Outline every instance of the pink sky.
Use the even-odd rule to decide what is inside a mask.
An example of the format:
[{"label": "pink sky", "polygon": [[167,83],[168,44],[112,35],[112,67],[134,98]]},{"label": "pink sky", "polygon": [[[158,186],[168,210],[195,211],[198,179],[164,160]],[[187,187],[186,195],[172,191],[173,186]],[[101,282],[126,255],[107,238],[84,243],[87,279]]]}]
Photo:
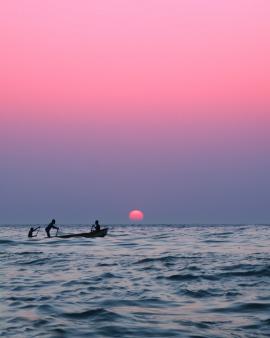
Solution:
[{"label": "pink sky", "polygon": [[103,108],[158,107],[176,107],[220,104],[269,105],[270,71],[270,3],[266,0],[248,0],[226,1],[204,0],[150,0],[140,1],[113,0],[83,1],[60,0],[56,1],[10,0],[1,4],[0,23],[1,57],[0,62],[0,104],[16,107],[71,107]]},{"label": "pink sky", "polygon": [[[116,175],[124,168],[121,177],[126,187],[131,168],[144,164],[138,172],[147,189],[147,178],[160,163],[166,163],[171,177],[177,177],[177,170],[193,170],[195,165],[206,172],[207,164],[202,162],[209,158],[210,165],[217,162],[223,167],[225,178],[228,161],[235,161],[237,167],[235,180],[240,179],[243,171],[254,163],[259,163],[256,174],[263,172],[265,157],[269,155],[270,91],[270,0],[101,0],[48,0],[44,1],[28,0],[2,1],[0,15],[0,41],[1,45],[0,72],[0,151],[7,170],[17,166],[21,172],[28,169],[21,163],[28,160],[33,165],[37,159],[43,167],[51,161],[56,164],[60,173],[75,153],[78,166],[75,171],[90,182],[95,176],[83,172],[93,158],[104,176],[107,168]],[[146,202],[130,204],[130,208],[145,208]],[[194,186],[197,176],[186,178]],[[103,177],[105,191],[110,182]],[[14,173],[13,179],[19,180],[19,175]],[[179,179],[185,181],[185,171]]]}]

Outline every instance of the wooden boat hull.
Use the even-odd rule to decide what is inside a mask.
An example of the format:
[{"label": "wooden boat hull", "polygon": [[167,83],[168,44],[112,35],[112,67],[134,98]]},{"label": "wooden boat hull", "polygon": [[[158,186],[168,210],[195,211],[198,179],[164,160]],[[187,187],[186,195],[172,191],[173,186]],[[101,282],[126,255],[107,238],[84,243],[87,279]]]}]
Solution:
[{"label": "wooden boat hull", "polygon": [[94,231],[83,233],[74,234],[58,235],[55,237],[64,238],[83,237],[86,238],[104,237],[107,235],[108,229],[109,228],[105,228],[98,231]]}]

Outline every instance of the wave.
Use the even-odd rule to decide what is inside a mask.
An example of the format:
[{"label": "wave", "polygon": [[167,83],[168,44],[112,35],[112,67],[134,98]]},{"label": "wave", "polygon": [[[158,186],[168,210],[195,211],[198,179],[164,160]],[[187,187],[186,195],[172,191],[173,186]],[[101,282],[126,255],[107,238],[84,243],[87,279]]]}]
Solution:
[{"label": "wave", "polygon": [[224,240],[226,239],[223,240],[219,239],[220,240],[209,239],[208,240],[204,240],[204,243],[221,243],[228,242],[228,239]]},{"label": "wave", "polygon": [[222,278],[223,277],[252,277],[250,276],[259,277],[270,277],[270,265],[262,267],[260,269],[256,268],[252,269],[254,270],[240,271],[231,271],[217,274],[217,276]]},{"label": "wave", "polygon": [[215,275],[198,274],[196,275],[194,274],[184,273],[182,274],[175,274],[168,276],[158,276],[157,279],[164,279],[164,278],[169,280],[176,281],[197,280],[199,280],[201,279],[215,281],[213,280],[218,280],[218,277]]},{"label": "wave", "polygon": [[111,320],[113,321],[121,318],[122,316],[111,311],[109,311],[103,308],[97,308],[95,309],[91,309],[79,312],[69,312],[63,313],[63,316],[69,318],[76,319],[80,319],[95,318],[95,320],[98,320],[100,317],[100,320],[104,321],[105,320]]},{"label": "wave", "polygon": [[49,264],[47,263],[51,260],[50,259],[49,257],[43,257],[45,258],[41,258],[35,259],[31,261],[18,262],[18,264],[23,265],[42,265]]},{"label": "wave", "polygon": [[43,254],[43,252],[41,251],[24,251],[22,252],[18,252],[14,254],[17,255],[32,255],[39,254]]},{"label": "wave", "polygon": [[[173,274],[175,275],[171,275],[167,277],[165,277],[166,278],[166,279],[175,281],[179,281],[194,280],[198,280],[199,276],[198,276],[191,274]],[[160,278],[161,278],[165,278],[161,276]],[[156,277],[158,278],[159,278],[159,277]]]},{"label": "wave", "polygon": [[188,296],[196,298],[214,297],[221,296],[222,294],[221,292],[217,292],[205,290],[193,290],[186,289],[183,293]]},{"label": "wave", "polygon": [[251,302],[249,303],[239,304],[232,306],[221,308],[211,309],[211,311],[226,313],[229,312],[239,312],[237,313],[252,312],[269,311],[270,309],[270,303],[265,303]]},{"label": "wave", "polygon": [[134,263],[137,264],[149,263],[156,262],[170,262],[174,261],[180,257],[172,256],[168,255],[170,256],[166,256],[151,258],[145,258],[140,260]]},{"label": "wave", "polygon": [[115,263],[108,263],[100,262],[95,265],[98,267],[106,267],[109,266],[107,267],[111,266],[115,266],[119,264]]},{"label": "wave", "polygon": [[38,306],[38,310],[43,313],[47,313],[51,315],[57,314],[58,316],[60,313],[60,312],[55,306],[48,304],[42,304]]},{"label": "wave", "polygon": [[1,245],[6,244],[16,244],[16,241],[12,240],[4,239],[0,239],[0,243]]}]

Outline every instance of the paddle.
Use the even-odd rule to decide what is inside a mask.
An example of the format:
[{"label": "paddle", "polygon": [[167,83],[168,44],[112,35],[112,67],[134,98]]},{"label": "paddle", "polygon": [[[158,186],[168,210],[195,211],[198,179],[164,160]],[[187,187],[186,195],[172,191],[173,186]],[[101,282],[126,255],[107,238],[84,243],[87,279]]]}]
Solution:
[{"label": "paddle", "polygon": [[37,237],[40,230],[40,225],[37,229],[37,232],[35,236],[33,237]]},{"label": "paddle", "polygon": [[[56,231],[56,233],[54,237],[58,237],[58,233],[59,231],[61,236],[63,233],[59,227],[58,228]],[[65,233],[64,232],[64,234],[65,234]]]},{"label": "paddle", "polygon": [[50,238],[58,237],[59,226],[56,230],[56,232],[54,236],[50,236]]}]

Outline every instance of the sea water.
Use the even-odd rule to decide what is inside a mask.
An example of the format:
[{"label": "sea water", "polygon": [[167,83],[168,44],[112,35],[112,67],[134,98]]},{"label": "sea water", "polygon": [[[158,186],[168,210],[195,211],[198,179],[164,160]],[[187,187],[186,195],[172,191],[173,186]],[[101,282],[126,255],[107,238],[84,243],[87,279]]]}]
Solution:
[{"label": "sea water", "polygon": [[[27,239],[28,226],[0,225],[0,336],[5,337],[261,337],[270,337],[270,225],[154,225],[110,226],[107,237],[94,239],[80,238],[61,239],[55,238],[45,239],[44,225],[36,239]],[[61,225],[61,231],[68,233],[85,231],[89,228],[84,225]]]}]

